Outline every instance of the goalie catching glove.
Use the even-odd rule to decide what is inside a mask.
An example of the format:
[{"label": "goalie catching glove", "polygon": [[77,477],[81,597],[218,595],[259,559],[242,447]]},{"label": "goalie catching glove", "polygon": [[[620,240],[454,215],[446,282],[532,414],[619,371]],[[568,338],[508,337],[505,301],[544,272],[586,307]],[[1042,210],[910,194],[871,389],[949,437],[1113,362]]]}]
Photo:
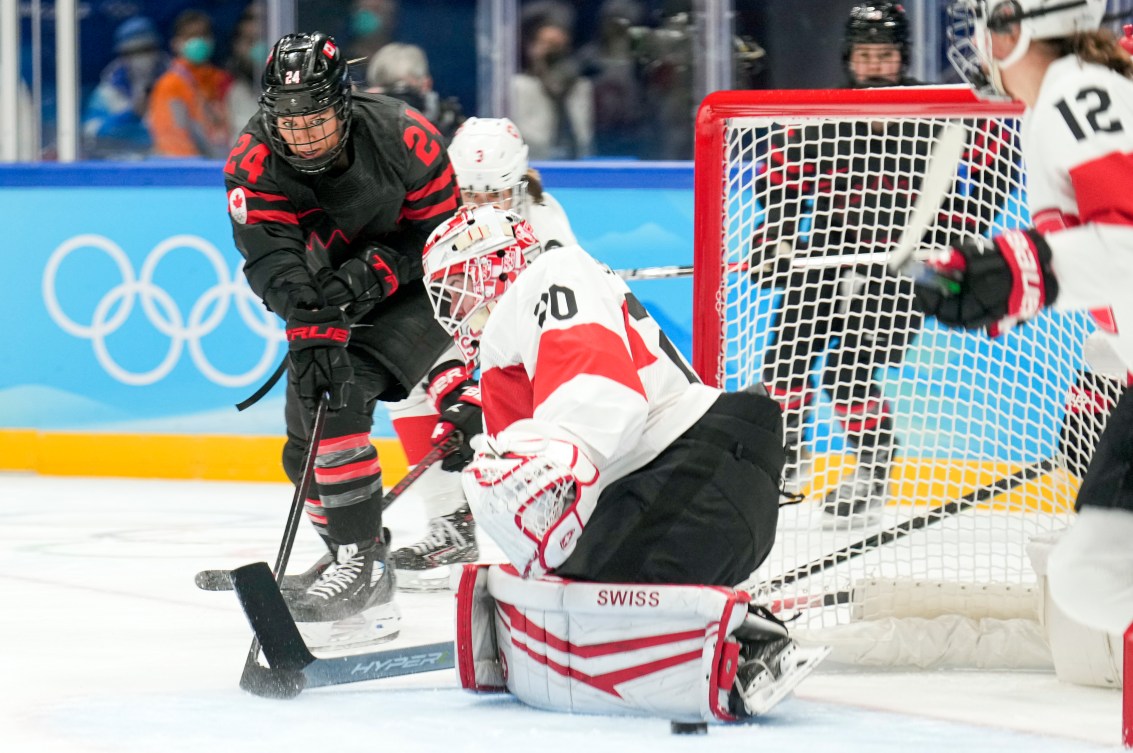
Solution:
[{"label": "goalie catching glove", "polygon": [[572,553],[596,505],[600,490],[598,470],[578,447],[568,442],[519,431],[505,431],[494,437],[485,437],[477,442],[478,452],[462,476],[464,490],[475,519],[501,548],[512,564],[525,577],[539,577],[562,565]]},{"label": "goalie catching glove", "polygon": [[461,446],[442,460],[441,466],[444,471],[460,471],[470,463],[474,452],[471,445],[472,438],[483,433],[483,414],[479,386],[473,379],[469,369],[458,361],[452,360],[438,365],[429,374],[427,391],[430,401],[439,414],[438,422],[431,436],[432,445],[440,446],[456,431],[460,431],[462,439]]},{"label": "goalie catching glove", "polygon": [[945,249],[926,262],[926,269],[932,274],[917,279],[914,288],[917,308],[948,326],[976,329],[986,327],[993,337],[1003,333],[1016,323],[1028,320],[1038,314],[1042,308],[1053,303],[1058,293],[1058,285],[1051,266],[1051,249],[1041,235],[1033,229],[1008,231],[991,239],[966,239],[957,246]]}]

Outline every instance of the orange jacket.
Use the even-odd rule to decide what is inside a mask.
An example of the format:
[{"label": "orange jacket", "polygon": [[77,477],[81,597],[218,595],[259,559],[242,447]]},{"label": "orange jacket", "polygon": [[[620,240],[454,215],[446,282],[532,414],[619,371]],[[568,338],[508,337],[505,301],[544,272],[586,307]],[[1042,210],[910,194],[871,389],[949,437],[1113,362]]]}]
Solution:
[{"label": "orange jacket", "polygon": [[194,65],[178,57],[166,72],[157,80],[151,93],[146,121],[154,143],[154,154],[169,157],[197,156],[208,157],[221,157],[228,152],[230,131],[226,103],[227,93],[232,80],[230,74],[210,64]]}]

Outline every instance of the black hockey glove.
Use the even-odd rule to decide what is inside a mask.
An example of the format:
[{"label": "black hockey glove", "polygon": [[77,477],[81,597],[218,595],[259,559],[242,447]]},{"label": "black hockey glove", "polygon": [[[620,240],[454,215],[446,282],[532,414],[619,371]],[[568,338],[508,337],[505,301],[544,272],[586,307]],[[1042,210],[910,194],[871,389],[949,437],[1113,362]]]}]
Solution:
[{"label": "black hockey glove", "polygon": [[1058,284],[1051,267],[1051,249],[1041,235],[1033,229],[1008,231],[991,239],[965,240],[925,263],[925,273],[915,281],[915,306],[924,313],[937,318],[943,325],[970,329],[987,328],[990,335],[997,336],[1015,324],[1029,319],[1054,302],[1058,294]]},{"label": "black hockey glove", "polygon": [[330,392],[329,409],[334,410],[344,407],[347,384],[353,380],[353,371],[346,349],[350,333],[342,311],[333,306],[317,310],[296,309],[287,321],[286,332],[289,343],[289,365],[299,397],[310,406],[315,406],[324,392]]},{"label": "black hockey glove", "polygon": [[431,437],[433,445],[440,445],[456,430],[461,431],[462,441],[461,446],[442,460],[441,469],[448,471],[460,471],[470,463],[474,454],[470,439],[484,431],[482,407],[479,386],[471,377],[469,370],[457,361],[449,361],[436,366],[429,375],[428,395],[440,415]]},{"label": "black hockey glove", "polygon": [[409,262],[403,255],[381,246],[371,246],[359,255],[348,259],[336,269],[322,268],[317,271],[316,278],[323,292],[327,305],[343,307],[350,318],[357,319],[368,313],[373,306],[393,294],[410,273]]}]

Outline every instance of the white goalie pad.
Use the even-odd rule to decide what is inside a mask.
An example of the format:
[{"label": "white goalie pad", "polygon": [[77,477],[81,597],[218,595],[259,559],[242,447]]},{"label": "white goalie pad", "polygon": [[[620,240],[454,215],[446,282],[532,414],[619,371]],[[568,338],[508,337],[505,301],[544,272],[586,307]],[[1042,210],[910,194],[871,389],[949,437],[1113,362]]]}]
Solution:
[{"label": "white goalie pad", "polygon": [[477,522],[500,547],[513,565],[524,575],[540,576],[563,564],[572,552],[596,504],[600,491],[598,470],[578,447],[568,442],[527,433],[503,431],[497,436],[482,441],[473,461],[463,472],[462,481],[466,497]]},{"label": "white goalie pad", "polygon": [[474,690],[506,689],[529,705],[551,710],[608,714],[641,714],[681,721],[736,721],[728,705],[740,658],[740,642],[732,635],[748,617],[748,594],[723,587],[574,582],[551,576],[540,579],[522,579],[513,567],[505,566],[467,566],[457,599],[457,649],[462,687]]}]

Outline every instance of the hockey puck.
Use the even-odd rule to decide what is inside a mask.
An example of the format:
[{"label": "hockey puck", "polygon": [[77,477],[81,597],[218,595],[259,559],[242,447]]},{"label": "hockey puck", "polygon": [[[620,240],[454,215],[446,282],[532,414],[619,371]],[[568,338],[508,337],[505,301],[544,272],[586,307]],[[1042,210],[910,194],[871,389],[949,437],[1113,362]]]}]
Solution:
[{"label": "hockey puck", "polygon": [[305,687],[305,677],[301,671],[273,670],[257,664],[247,666],[240,680],[240,687],[244,690],[259,697],[284,700],[293,698],[299,695]]},{"label": "hockey puck", "polygon": [[202,570],[195,575],[194,582],[199,589],[209,591],[219,591],[232,590],[232,585],[230,571],[226,570]]},{"label": "hockey puck", "polygon": [[671,721],[671,733],[675,735],[698,735],[707,734],[708,730],[708,726],[707,722],[689,722]]}]

